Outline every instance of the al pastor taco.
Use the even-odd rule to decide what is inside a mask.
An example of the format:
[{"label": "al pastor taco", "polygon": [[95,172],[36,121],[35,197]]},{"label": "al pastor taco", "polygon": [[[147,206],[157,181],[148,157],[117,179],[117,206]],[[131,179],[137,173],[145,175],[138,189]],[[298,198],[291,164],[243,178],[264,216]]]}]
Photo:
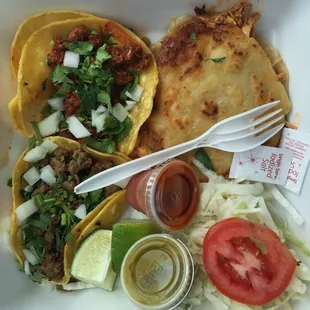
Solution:
[{"label": "al pastor taco", "polygon": [[122,213],[126,206],[125,191],[114,184],[103,189],[79,196],[74,194],[73,189],[79,183],[92,175],[116,165],[126,162],[125,155],[121,156],[101,153],[91,149],[81,147],[79,143],[62,137],[51,137],[43,140],[41,144],[37,146],[33,145],[21,155],[16,164],[13,174],[12,182],[13,188],[13,206],[11,214],[11,241],[14,252],[18,261],[25,266],[25,271],[31,279],[37,282],[46,279],[57,284],[64,284],[70,281],[70,268],[74,256],[75,244],[85,228],[91,223],[101,222],[100,227],[106,229],[111,229],[113,224]]},{"label": "al pastor taco", "polygon": [[100,151],[111,153],[117,150],[127,155],[131,153],[135,145],[139,129],[149,116],[153,106],[153,99],[158,81],[158,74],[156,64],[152,53],[141,39],[132,32],[119,24],[110,20],[94,17],[68,20],[52,23],[40,29],[31,36],[24,47],[20,62],[18,81],[18,98],[24,135],[30,137],[33,133],[32,123],[37,121],[42,136],[57,135],[64,136],[76,140],[83,140],[89,146]]},{"label": "al pastor taco", "polygon": [[85,17],[89,17],[93,15],[88,13],[72,10],[52,10],[50,11],[41,12],[31,16],[24,20],[18,28],[14,37],[11,47],[11,67],[14,77],[17,77],[19,65],[19,62],[24,45],[32,34],[42,27],[50,23],[62,20],[78,18]]}]

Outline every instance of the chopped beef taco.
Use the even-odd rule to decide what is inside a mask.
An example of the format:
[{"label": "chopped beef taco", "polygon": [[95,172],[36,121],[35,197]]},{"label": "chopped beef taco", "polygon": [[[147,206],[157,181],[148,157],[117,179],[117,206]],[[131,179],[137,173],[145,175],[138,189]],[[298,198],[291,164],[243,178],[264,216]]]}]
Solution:
[{"label": "chopped beef taco", "polygon": [[70,19],[93,16],[94,15],[83,12],[72,10],[55,10],[42,12],[31,16],[24,20],[19,27],[14,37],[11,48],[11,67],[14,77],[17,77],[20,59],[23,47],[31,35],[39,29],[48,24],[54,22],[63,20]]},{"label": "chopped beef taco", "polygon": [[95,18],[83,18],[52,23],[40,29],[31,36],[24,47],[21,58],[18,81],[18,101],[22,122],[22,131],[24,135],[30,137],[33,133],[32,123],[37,121],[42,136],[58,135],[63,136],[76,140],[81,140],[89,146],[103,152],[111,153],[116,150],[130,155],[135,145],[139,129],[151,113],[158,77],[157,67],[153,55],[142,40],[126,28],[110,20]]},{"label": "chopped beef taco", "polygon": [[18,160],[15,167],[12,180],[13,188],[13,206],[11,214],[12,223],[11,238],[12,246],[17,259],[20,263],[24,264],[25,271],[33,281],[38,282],[45,279],[57,284],[64,284],[70,281],[70,269],[74,254],[75,244],[85,228],[92,223],[100,223],[100,228],[111,229],[113,224],[122,213],[126,206],[125,191],[114,184],[103,189],[80,195],[74,194],[74,187],[87,178],[97,173],[127,161],[124,155],[121,156],[101,153],[91,149],[81,147],[79,143],[62,137],[45,138],[37,147],[33,142],[29,150],[24,152]]}]

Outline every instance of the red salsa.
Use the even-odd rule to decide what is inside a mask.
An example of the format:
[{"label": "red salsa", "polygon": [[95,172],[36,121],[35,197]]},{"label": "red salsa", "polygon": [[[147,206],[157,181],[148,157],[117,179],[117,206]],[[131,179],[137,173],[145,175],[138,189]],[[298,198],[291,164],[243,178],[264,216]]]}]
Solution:
[{"label": "red salsa", "polygon": [[187,164],[181,161],[175,160],[160,165],[160,166],[136,175],[130,181],[127,188],[127,198],[132,207],[158,222],[159,225],[166,229],[173,230],[180,230],[189,224],[194,217],[198,209],[200,192],[198,179],[193,169]]}]

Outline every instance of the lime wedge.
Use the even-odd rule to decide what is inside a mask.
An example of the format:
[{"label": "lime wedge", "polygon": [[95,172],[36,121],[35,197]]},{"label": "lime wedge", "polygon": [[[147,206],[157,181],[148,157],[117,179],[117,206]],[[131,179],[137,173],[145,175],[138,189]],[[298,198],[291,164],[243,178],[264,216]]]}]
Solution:
[{"label": "lime wedge", "polygon": [[112,231],[106,230],[98,230],[86,239],[82,244],[75,255],[72,266],[71,273],[73,277],[79,280],[107,290],[112,291],[116,276],[112,268],[111,261],[111,247]]},{"label": "lime wedge", "polygon": [[112,265],[113,269],[116,273],[120,273],[122,263],[125,256],[127,252],[133,244],[142,238],[148,235],[158,233],[160,232],[157,226],[152,222],[148,220],[127,219],[118,223],[113,226],[112,235],[112,251],[111,249]]}]

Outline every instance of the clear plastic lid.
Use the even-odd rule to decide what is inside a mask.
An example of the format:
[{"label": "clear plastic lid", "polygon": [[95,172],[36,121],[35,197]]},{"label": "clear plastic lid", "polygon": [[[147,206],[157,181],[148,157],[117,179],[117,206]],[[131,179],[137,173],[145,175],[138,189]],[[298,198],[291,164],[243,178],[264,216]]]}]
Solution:
[{"label": "clear plastic lid", "polygon": [[133,302],[145,309],[153,309],[164,310],[173,309],[182,302],[190,290],[194,276],[194,264],[190,253],[186,246],[179,240],[165,234],[158,234],[145,237],[132,246],[128,252],[123,262],[121,273],[121,279],[124,290]]},{"label": "clear plastic lid", "polygon": [[173,159],[159,164],[153,171],[148,180],[146,188],[146,198],[147,214],[149,218],[154,220],[163,228],[167,230],[180,230],[187,226],[195,216],[199,205],[200,189],[198,179],[193,169],[187,164],[182,161]]}]

